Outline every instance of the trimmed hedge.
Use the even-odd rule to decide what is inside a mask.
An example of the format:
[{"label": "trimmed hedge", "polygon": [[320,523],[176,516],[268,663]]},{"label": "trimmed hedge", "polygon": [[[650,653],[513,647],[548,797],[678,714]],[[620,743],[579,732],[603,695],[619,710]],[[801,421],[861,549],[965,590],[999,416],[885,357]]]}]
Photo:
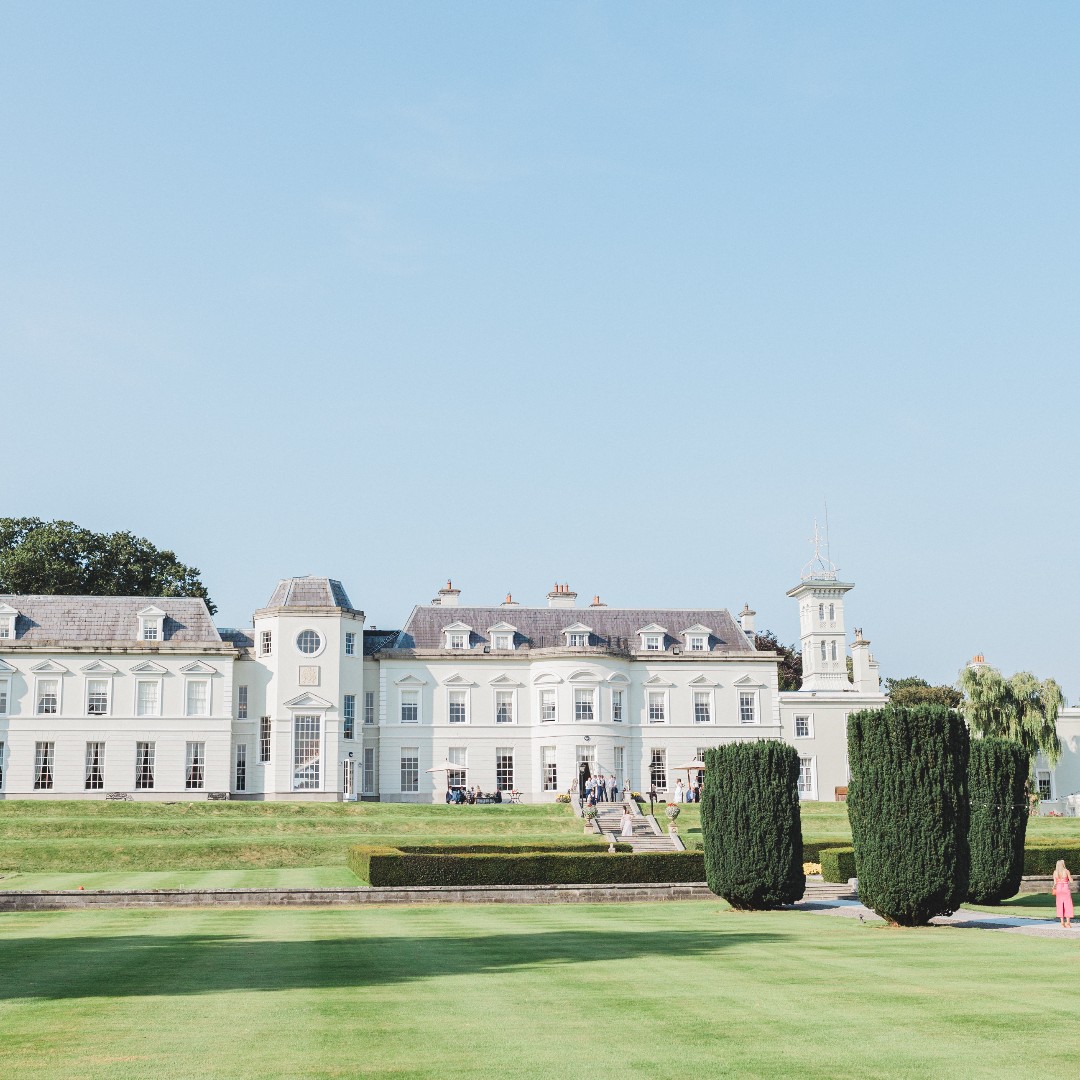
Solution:
[{"label": "trimmed hedge", "polygon": [[914,926],[926,924],[933,916],[954,912],[967,896],[969,863],[968,731],[957,713],[941,706],[892,707],[854,712],[847,721],[850,774],[848,805],[862,902],[893,924]]},{"label": "trimmed hedge", "polygon": [[1023,868],[1024,875],[1053,875],[1057,859],[1064,859],[1076,877],[1080,866],[1080,840],[1067,840],[1062,842],[1050,843],[1043,845],[1030,845],[1025,848]]},{"label": "trimmed hedge", "polygon": [[[599,844],[599,836],[579,842],[530,842],[515,844],[481,843],[455,845],[443,844],[398,844],[393,846],[396,850],[411,854],[514,854],[542,852],[547,853],[572,852],[592,854],[608,853],[608,839]],[[632,852],[633,848],[631,844],[618,841],[615,846],[617,852]]]},{"label": "trimmed hedge", "polygon": [[1009,739],[990,737],[971,740],[968,775],[971,812],[968,836],[970,853],[970,870],[967,900],[981,904],[992,904],[1016,894],[1024,871],[1026,830],[1029,816],[1026,788],[1030,765],[1029,753],[1018,743]]},{"label": "trimmed hedge", "polygon": [[698,852],[664,852],[636,854],[574,851],[493,852],[460,854],[454,849],[420,852],[388,847],[353,846],[349,854],[349,867],[357,877],[375,887],[503,885],[678,883],[702,882],[705,878],[703,855]]},{"label": "trimmed hedge", "polygon": [[768,909],[797,901],[804,895],[803,851],[798,791],[799,757],[796,749],[774,739],[730,744],[706,751],[701,813],[705,873],[710,889],[740,911]]},{"label": "trimmed hedge", "polygon": [[854,847],[839,847],[837,848],[825,848],[820,851],[818,860],[821,867],[821,873],[823,881],[831,883],[846,883],[857,876]]}]

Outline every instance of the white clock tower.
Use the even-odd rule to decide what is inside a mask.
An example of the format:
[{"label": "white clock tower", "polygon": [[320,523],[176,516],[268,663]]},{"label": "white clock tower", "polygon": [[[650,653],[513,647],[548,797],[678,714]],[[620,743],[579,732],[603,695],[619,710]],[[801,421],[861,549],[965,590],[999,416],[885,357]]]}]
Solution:
[{"label": "white clock tower", "polygon": [[804,691],[847,691],[853,689],[846,667],[846,636],[844,618],[844,597],[855,585],[839,581],[839,571],[822,552],[823,539],[815,521],[813,542],[815,555],[802,571],[800,584],[785,594],[799,602],[803,675],[800,689]]}]

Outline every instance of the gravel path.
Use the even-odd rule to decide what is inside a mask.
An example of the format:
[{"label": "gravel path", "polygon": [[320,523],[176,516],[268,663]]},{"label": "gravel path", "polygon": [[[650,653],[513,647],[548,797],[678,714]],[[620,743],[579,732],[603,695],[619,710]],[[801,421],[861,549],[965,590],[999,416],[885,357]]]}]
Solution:
[{"label": "gravel path", "polygon": [[[1080,939],[1080,924],[1074,924],[1074,929],[1063,929],[1057,919],[1000,915],[962,909],[951,916],[940,916],[931,920],[931,925],[968,929],[993,930],[1030,936]],[[797,903],[795,909],[812,913],[859,919],[865,922],[883,922],[881,918],[857,900],[823,900]]]}]

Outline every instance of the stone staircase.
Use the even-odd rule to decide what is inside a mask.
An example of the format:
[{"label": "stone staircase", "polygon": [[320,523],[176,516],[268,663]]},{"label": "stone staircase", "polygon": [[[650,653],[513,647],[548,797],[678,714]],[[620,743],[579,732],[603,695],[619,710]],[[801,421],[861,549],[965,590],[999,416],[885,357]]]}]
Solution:
[{"label": "stone staircase", "polygon": [[652,816],[642,814],[635,804],[634,808],[633,821],[634,833],[632,837],[621,836],[622,818],[622,803],[605,803],[597,805],[598,815],[594,823],[595,828],[609,838],[614,837],[617,842],[630,843],[634,852],[666,852],[683,850],[683,845],[663,830]]}]

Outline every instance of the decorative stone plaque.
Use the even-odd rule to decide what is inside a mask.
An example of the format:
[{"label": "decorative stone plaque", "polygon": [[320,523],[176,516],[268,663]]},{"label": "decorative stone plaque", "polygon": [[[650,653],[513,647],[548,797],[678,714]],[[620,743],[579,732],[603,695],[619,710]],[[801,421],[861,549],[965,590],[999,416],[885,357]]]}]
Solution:
[{"label": "decorative stone plaque", "polygon": [[300,686],[314,687],[320,685],[320,667],[317,665],[303,665],[299,667],[299,677],[298,681]]}]

